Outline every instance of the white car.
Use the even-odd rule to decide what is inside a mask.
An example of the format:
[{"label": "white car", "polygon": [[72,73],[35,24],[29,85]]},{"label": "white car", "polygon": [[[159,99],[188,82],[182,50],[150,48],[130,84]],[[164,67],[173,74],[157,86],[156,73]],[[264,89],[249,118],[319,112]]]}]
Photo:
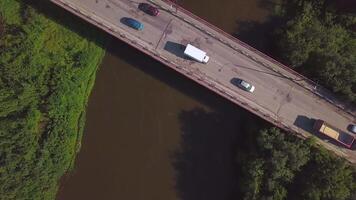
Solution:
[{"label": "white car", "polygon": [[255,89],[255,87],[251,84],[241,79],[235,78],[234,77],[231,81],[233,84],[241,88],[246,91],[253,93]]}]

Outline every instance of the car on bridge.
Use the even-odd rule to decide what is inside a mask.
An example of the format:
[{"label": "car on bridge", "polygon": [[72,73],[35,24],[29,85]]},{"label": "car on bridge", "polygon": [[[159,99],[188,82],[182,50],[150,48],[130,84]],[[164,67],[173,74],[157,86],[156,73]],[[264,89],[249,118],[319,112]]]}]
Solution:
[{"label": "car on bridge", "polygon": [[251,84],[241,79],[237,78],[233,78],[231,81],[231,83],[244,90],[249,92],[253,93],[255,89],[255,88],[256,87]]},{"label": "car on bridge", "polygon": [[138,7],[139,9],[148,14],[152,16],[156,16],[160,13],[159,12],[158,8],[155,7],[147,3],[140,3]]},{"label": "car on bridge", "polygon": [[354,124],[350,124],[349,126],[349,130],[353,133],[356,134],[356,125]]},{"label": "car on bridge", "polygon": [[142,23],[137,20],[133,19],[134,18],[123,17],[120,21],[124,24],[128,26],[137,30],[143,30],[144,26]]},{"label": "car on bridge", "polygon": [[340,143],[349,148],[352,148],[355,138],[354,136],[349,134],[334,127],[322,120],[318,119],[319,120],[315,120],[313,127],[313,131],[314,130],[318,133],[325,135],[335,140]]}]

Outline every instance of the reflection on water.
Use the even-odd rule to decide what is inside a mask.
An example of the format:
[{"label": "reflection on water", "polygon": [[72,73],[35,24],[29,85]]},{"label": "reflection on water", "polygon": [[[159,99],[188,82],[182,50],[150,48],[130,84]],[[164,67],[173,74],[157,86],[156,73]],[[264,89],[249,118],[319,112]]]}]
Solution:
[{"label": "reflection on water", "polygon": [[[212,93],[123,43],[116,40],[111,46],[98,72],[96,82],[88,106],[85,131],[81,150],[77,158],[74,171],[63,180],[57,199],[65,200],[92,199],[161,200],[182,199],[187,200],[236,199],[236,182],[239,176],[234,173],[234,151],[236,146],[243,145],[251,128],[255,129],[264,122],[255,116]],[[228,10],[221,9],[214,12],[214,16],[220,19],[230,27],[238,17],[224,18]],[[226,7],[239,6],[246,4],[244,0],[234,1],[230,0]],[[211,1],[205,9],[199,12],[209,12],[219,1]],[[251,7],[249,12],[240,11],[261,17],[256,6],[254,12]],[[248,1],[250,6],[254,5],[253,1]]]}]

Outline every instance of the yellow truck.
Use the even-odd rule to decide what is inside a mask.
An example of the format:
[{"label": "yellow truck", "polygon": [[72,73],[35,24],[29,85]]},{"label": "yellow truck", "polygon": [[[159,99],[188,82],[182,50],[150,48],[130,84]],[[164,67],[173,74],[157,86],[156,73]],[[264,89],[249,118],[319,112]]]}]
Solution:
[{"label": "yellow truck", "polygon": [[355,139],[354,136],[353,136],[334,127],[333,127],[325,122],[325,121],[318,119],[320,120],[315,120],[315,122],[313,128],[313,129],[321,134],[323,134],[333,139],[349,148],[351,148],[353,143]]}]

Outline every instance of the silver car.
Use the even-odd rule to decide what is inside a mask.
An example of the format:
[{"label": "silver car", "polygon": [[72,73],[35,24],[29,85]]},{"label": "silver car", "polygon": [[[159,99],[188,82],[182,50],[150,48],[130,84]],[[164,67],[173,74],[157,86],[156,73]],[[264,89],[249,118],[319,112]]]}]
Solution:
[{"label": "silver car", "polygon": [[251,84],[241,79],[237,78],[233,78],[231,81],[231,83],[237,86],[246,91],[253,93],[255,89],[255,87]]}]

